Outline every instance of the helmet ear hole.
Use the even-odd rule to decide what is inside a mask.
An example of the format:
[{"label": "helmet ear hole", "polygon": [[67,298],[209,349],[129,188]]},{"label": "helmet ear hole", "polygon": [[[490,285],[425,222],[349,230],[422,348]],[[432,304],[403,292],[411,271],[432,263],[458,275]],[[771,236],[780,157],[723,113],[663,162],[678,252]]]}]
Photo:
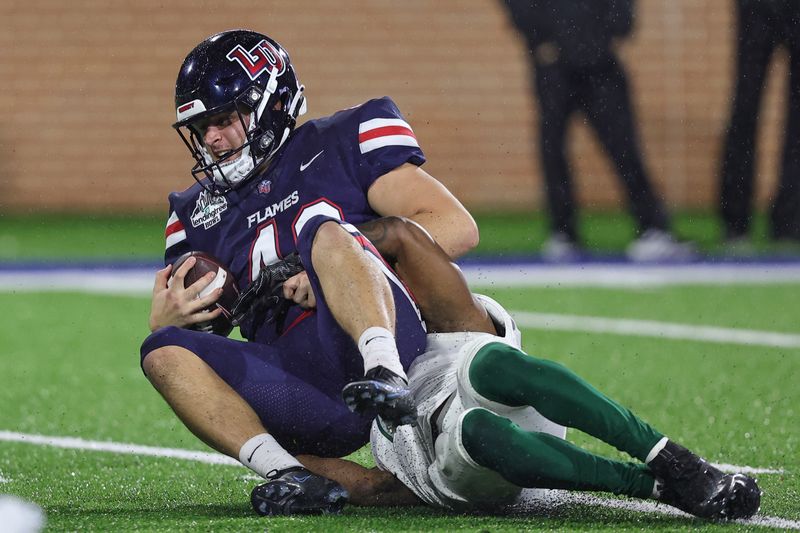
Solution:
[{"label": "helmet ear hole", "polygon": [[[292,99],[292,93],[290,90],[286,90],[281,94],[279,99],[276,104],[276,109],[283,110],[288,110],[288,108]],[[277,107],[278,105],[281,107]]]}]

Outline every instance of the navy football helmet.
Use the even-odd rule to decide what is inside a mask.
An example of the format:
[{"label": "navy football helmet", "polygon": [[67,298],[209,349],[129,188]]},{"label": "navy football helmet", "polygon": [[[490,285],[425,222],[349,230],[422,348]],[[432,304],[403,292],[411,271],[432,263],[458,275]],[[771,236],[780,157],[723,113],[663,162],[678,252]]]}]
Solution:
[{"label": "navy football helmet", "polygon": [[[288,54],[281,45],[265,35],[247,30],[230,30],[209,37],[192,50],[184,60],[176,81],[175,99],[177,119],[174,125],[196,162],[190,173],[204,188],[217,195],[221,195],[240,186],[255,174],[262,164],[269,160],[285,141],[295,126],[296,118],[306,112],[306,102],[303,92],[304,88],[297,79]],[[208,118],[226,112],[235,114],[241,122],[246,136],[244,144],[225,153],[215,160],[204,145],[202,129],[197,125]]]}]

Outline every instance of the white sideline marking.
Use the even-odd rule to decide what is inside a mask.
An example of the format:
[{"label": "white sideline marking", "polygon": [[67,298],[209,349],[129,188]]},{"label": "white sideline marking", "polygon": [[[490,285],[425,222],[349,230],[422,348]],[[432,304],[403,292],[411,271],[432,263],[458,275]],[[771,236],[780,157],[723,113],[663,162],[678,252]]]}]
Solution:
[{"label": "white sideline marking", "polygon": [[635,288],[704,284],[715,285],[793,283],[800,281],[800,265],[788,263],[741,264],[727,263],[665,265],[652,265],[629,263],[598,263],[553,265],[537,263],[521,264],[466,264],[460,267],[470,285],[500,287],[602,287]]},{"label": "white sideline marking", "polygon": [[[243,467],[239,462],[228,457],[214,452],[206,452],[104,441],[94,441],[71,437],[56,437],[7,431],[0,430],[0,441],[15,442],[71,449],[182,459],[204,463]],[[520,512],[541,507],[573,503],[610,507],[646,513],[658,513],[682,516],[689,516],[671,507],[642,501],[609,499],[586,494],[563,491],[538,489],[525,489],[519,503],[513,507]],[[752,519],[737,521],[744,524],[789,529],[800,529],[800,522],[776,517],[757,516]],[[759,468],[726,464],[717,465],[723,470],[765,474],[784,473],[782,469]],[[249,475],[244,477],[250,479]]]},{"label": "white sideline marking", "polygon": [[[786,333],[705,326],[654,321],[540,313],[518,311],[512,312],[521,327],[570,331],[580,331],[749,345],[790,348],[800,348],[800,335]],[[38,272],[0,271],[0,291],[20,292],[35,291],[75,291],[108,294],[141,295],[151,294],[153,273],[149,270],[99,270],[63,270]],[[645,277],[658,278],[658,284],[666,283],[667,278],[677,283],[693,272],[690,267],[700,271],[716,272],[720,275],[711,279],[710,284],[726,280],[725,269],[736,271],[738,277],[724,282],[754,282],[761,276],[761,282],[788,281],[787,275],[795,276],[800,282],[800,267],[775,266],[776,272],[770,271],[768,267],[725,265],[695,265],[667,267],[616,265],[613,271],[618,279],[614,283],[637,278],[636,272]],[[514,267],[475,268],[483,273],[477,282],[487,283],[487,272],[516,268],[527,276],[532,276],[530,285],[549,285],[564,270],[567,276],[581,276],[586,285],[605,283],[586,271],[604,272],[605,265],[570,265],[558,267],[521,265]]]},{"label": "white sideline marking", "polygon": [[[717,285],[790,283],[800,282],[800,263],[773,263],[751,264],[713,263],[666,265],[652,265],[629,263],[598,263],[553,265],[537,263],[490,264],[468,263],[460,266],[470,284],[479,287],[603,287],[636,288],[702,284]],[[21,268],[0,271],[0,291],[11,292],[52,291],[75,291],[108,294],[137,294],[146,295],[151,292],[156,268],[70,268],[43,270]]]},{"label": "white sideline marking", "polygon": [[800,335],[776,332],[693,325],[645,320],[606,318],[587,316],[541,313],[521,311],[509,311],[520,327],[538,329],[570,331],[578,331],[687,340],[733,344],[770,346],[768,347],[796,348],[800,347]]},{"label": "white sideline marking", "polygon": [[96,269],[61,269],[49,271],[0,271],[0,291],[5,292],[73,291],[89,293],[133,295],[146,295],[152,292],[155,270],[143,269],[130,270]]}]

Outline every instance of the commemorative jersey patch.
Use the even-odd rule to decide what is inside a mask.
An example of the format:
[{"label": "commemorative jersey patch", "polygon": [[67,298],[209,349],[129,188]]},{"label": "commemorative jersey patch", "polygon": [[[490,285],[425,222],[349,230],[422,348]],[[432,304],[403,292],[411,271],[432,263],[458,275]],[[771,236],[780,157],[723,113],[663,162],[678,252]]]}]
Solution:
[{"label": "commemorative jersey patch", "polygon": [[193,228],[202,225],[204,229],[208,229],[218,223],[221,219],[221,214],[227,209],[228,205],[226,198],[223,196],[216,196],[203,189],[198,198],[196,204],[191,216],[191,221]]}]

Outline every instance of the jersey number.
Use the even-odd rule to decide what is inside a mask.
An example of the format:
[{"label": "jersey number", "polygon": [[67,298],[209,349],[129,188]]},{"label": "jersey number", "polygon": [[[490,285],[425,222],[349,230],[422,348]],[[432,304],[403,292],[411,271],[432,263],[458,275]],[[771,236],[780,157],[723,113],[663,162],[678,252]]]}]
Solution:
[{"label": "jersey number", "polygon": [[[281,259],[276,221],[273,219],[266,223],[258,229],[258,234],[251,248],[249,269],[250,269],[250,281],[254,281],[263,266],[271,264]],[[318,215],[323,215],[340,220],[344,220],[340,209],[326,199],[320,199],[301,208],[293,223],[292,229],[295,242],[304,225],[312,218]]]}]

